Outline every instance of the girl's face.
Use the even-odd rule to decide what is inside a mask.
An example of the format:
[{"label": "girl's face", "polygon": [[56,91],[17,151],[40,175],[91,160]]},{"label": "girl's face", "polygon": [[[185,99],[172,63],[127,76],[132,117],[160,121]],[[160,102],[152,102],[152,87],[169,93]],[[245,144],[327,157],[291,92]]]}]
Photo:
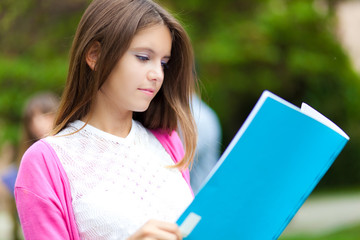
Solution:
[{"label": "girl's face", "polygon": [[97,96],[105,98],[107,103],[114,107],[117,112],[141,112],[147,110],[150,103],[161,87],[164,79],[164,71],[170,58],[172,42],[172,37],[168,28],[164,25],[156,25],[140,31],[134,36],[129,48],[115,66],[108,78],[104,83]]},{"label": "girl's face", "polygon": [[49,134],[52,129],[55,116],[53,113],[43,113],[39,110],[34,110],[30,123],[29,127],[31,132],[35,138],[39,139],[44,137],[48,134]]}]

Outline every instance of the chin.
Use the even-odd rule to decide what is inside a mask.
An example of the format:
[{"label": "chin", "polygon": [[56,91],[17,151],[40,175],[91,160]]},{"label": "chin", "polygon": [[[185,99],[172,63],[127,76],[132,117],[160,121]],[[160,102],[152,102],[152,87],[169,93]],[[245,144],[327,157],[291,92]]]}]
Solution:
[{"label": "chin", "polygon": [[140,106],[134,109],[133,112],[144,112],[149,108],[149,104],[145,106]]}]

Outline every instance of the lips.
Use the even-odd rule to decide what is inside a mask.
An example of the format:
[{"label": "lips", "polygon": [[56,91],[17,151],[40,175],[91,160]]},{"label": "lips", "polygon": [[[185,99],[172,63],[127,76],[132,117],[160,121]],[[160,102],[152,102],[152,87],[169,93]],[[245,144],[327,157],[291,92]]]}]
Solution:
[{"label": "lips", "polygon": [[154,89],[150,88],[139,88],[137,89],[148,95],[153,95],[155,91]]}]

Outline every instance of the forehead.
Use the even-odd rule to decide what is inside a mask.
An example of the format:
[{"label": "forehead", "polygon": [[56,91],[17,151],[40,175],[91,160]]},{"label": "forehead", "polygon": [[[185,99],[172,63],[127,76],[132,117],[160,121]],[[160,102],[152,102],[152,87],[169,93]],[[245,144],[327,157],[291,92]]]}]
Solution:
[{"label": "forehead", "polygon": [[141,30],[135,34],[135,35],[130,45],[130,48],[148,48],[152,50],[157,53],[165,55],[170,55],[171,52],[172,38],[170,31],[168,27],[162,24],[156,24],[158,25],[151,26]]}]

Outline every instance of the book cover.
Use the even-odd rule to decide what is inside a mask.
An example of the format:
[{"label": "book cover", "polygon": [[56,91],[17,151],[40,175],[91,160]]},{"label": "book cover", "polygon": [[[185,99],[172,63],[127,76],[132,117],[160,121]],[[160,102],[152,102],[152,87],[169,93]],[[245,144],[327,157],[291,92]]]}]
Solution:
[{"label": "book cover", "polygon": [[330,167],[350,138],[338,127],[324,116],[305,104],[302,110],[268,91],[264,91],[257,103],[227,148],[195,197],[193,201],[177,221],[185,239],[205,239],[210,240],[229,239],[256,240],[277,239],[301,206]]}]

